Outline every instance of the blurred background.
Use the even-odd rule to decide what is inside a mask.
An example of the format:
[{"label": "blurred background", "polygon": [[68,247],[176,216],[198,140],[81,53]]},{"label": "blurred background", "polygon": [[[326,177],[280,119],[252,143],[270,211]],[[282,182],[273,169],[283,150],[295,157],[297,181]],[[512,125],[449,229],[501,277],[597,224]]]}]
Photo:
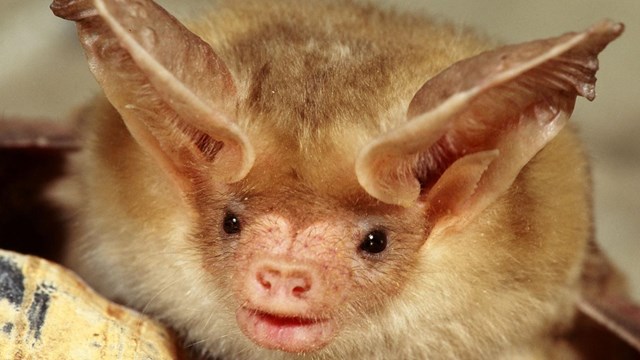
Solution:
[{"label": "blurred background", "polygon": [[[592,157],[595,188],[596,230],[598,241],[606,251],[629,276],[635,298],[640,300],[640,167],[640,0],[562,0],[462,1],[440,0],[377,0],[404,10],[430,13],[438,18],[451,20],[455,23],[475,27],[480,32],[506,43],[518,42],[557,35],[568,31],[581,30],[603,18],[609,18],[626,23],[626,33],[608,47],[600,57],[602,69],[598,72],[597,99],[593,104],[579,97],[573,119],[578,125]],[[0,0],[0,116],[43,117],[61,121],[76,107],[91,98],[97,91],[97,86],[89,72],[72,23],[54,17],[48,7],[50,2],[46,0]],[[204,0],[160,0],[161,4],[180,17],[197,12],[209,3]]]}]

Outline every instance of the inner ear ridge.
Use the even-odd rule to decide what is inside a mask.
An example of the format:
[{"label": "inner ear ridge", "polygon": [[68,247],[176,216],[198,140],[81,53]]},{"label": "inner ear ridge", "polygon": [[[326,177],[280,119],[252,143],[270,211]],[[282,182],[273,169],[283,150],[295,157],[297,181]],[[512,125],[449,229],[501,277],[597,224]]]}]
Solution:
[{"label": "inner ear ridge", "polygon": [[[464,153],[476,153],[496,148],[498,139],[510,129],[519,126],[525,121],[551,122],[561,110],[571,114],[576,95],[574,91],[589,94],[596,77],[586,71],[596,71],[590,66],[590,70],[580,69],[576,76],[567,76],[564,71],[550,70],[554,66],[555,58],[542,66],[528,70],[514,81],[508,81],[488,89],[480,95],[470,100],[466,108],[451,119],[451,130],[446,132],[425,151],[423,151],[416,162],[419,169],[415,171],[422,175],[421,183],[433,183],[429,178],[437,178]],[[504,112],[500,117],[488,116],[496,120],[487,119],[486,112],[477,109],[489,109],[497,106],[493,103],[510,104],[502,107]],[[521,116],[530,111],[540,111],[540,104],[547,104],[554,114],[545,117],[532,115]],[[530,90],[540,87],[539,83],[549,84],[548,91],[534,91]],[[577,81],[578,75],[583,79]]]},{"label": "inner ear ridge", "polygon": [[[408,122],[376,139],[361,151],[356,162],[356,174],[360,183],[368,193],[384,202],[393,201],[394,196],[386,190],[383,198],[379,196],[381,182],[376,180],[376,176],[393,173],[395,169],[386,169],[377,164],[375,157],[390,152],[397,161],[389,165],[403,167],[409,161],[415,161],[420,158],[420,152],[428,153],[437,144],[450,141],[447,136],[454,133],[449,130],[463,126],[462,134],[469,130],[468,126],[475,123],[460,124],[465,112],[473,111],[492,95],[498,94],[508,101],[505,107],[507,114],[495,113],[499,120],[477,121],[479,125],[489,127],[503,120],[508,120],[502,127],[507,129],[518,121],[527,120],[532,121],[541,120],[535,116],[517,117],[517,111],[530,107],[535,110],[541,109],[536,105],[541,102],[550,105],[559,116],[562,111],[572,112],[573,105],[566,106],[565,102],[573,102],[578,94],[591,99],[595,96],[594,87],[598,53],[622,32],[622,25],[605,20],[580,33],[569,33],[558,37],[509,46],[488,52],[455,64],[427,82],[416,94],[410,104],[407,112]],[[557,105],[545,93],[549,91],[559,97]],[[476,149],[462,149],[463,153],[487,150],[486,146]],[[503,90],[514,86],[518,91],[513,95]],[[399,193],[405,193],[400,185],[396,183]],[[395,197],[407,202],[405,197]],[[550,122],[554,119],[541,119]],[[559,69],[552,66],[560,64]],[[538,90],[532,92],[528,87]],[[461,73],[469,75],[460,77]]]},{"label": "inner ear ridge", "polygon": [[499,149],[492,149],[463,156],[453,162],[443,173],[437,182],[423,194],[424,200],[428,207],[428,212],[431,217],[439,218],[445,216],[456,216],[460,213],[476,193],[482,180],[492,163],[499,157],[500,153]]},{"label": "inner ear ridge", "polygon": [[[204,158],[219,163],[220,167],[218,174],[223,181],[229,183],[239,181],[248,173],[252,166],[255,158],[253,148],[244,133],[218,108],[221,104],[213,104],[202,98],[198,91],[203,89],[191,89],[180,79],[154,57],[138,41],[133,30],[126,30],[110,10],[108,4],[115,7],[116,11],[120,11],[119,5],[114,5],[108,0],[99,0],[94,3],[101,16],[132,60],[135,65],[147,79],[150,86],[154,88],[166,105],[173,109],[180,117],[189,119],[188,125],[183,121],[183,130],[191,139],[196,141],[195,148],[199,149]],[[159,11],[162,17],[171,22],[182,35],[188,37],[195,42],[194,46],[208,53],[204,61],[213,61],[216,68],[224,72],[223,76],[224,84],[233,83],[226,67],[215,54],[208,44],[192,33],[163,9],[149,1],[153,11]],[[215,143],[224,143],[228,149],[234,149],[224,154],[232,159],[221,159],[219,155],[224,146]],[[231,86],[228,90],[235,94],[235,87]],[[214,142],[204,141],[207,137]],[[211,76],[221,75],[216,73]]]},{"label": "inner ear ridge", "polygon": [[[167,116],[165,123],[170,123],[171,125],[152,126],[152,131],[158,139],[165,139],[164,145],[161,145],[164,149],[175,149],[175,153],[173,161],[177,164],[184,164],[182,168],[198,165],[207,167],[215,162],[220,151],[224,146],[224,142],[216,140],[207,133],[187,124],[177,113],[173,112],[172,114]],[[159,135],[160,131],[165,133]],[[187,169],[182,170],[187,172]]]}]

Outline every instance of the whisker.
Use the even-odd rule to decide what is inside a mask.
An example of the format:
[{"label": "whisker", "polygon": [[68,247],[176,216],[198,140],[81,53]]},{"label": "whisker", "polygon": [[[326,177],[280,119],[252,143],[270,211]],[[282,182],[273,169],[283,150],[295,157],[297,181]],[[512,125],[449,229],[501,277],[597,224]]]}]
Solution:
[{"label": "whisker", "polygon": [[147,314],[147,310],[154,300],[155,300],[164,292],[179,281],[181,279],[174,279],[174,280],[165,285],[165,286],[158,291],[155,295],[150,298],[142,309],[141,311],[143,314]]}]

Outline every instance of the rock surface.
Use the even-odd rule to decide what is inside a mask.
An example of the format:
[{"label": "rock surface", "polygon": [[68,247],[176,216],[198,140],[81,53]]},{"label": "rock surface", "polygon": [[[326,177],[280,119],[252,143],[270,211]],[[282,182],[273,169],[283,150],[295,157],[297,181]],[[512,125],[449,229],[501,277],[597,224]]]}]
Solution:
[{"label": "rock surface", "polygon": [[175,339],[171,333],[158,323],[143,315],[106,300],[92,290],[72,272],[58,265],[36,257],[22,255],[0,249],[0,359],[36,359],[40,360],[57,359],[175,359],[179,358]]}]

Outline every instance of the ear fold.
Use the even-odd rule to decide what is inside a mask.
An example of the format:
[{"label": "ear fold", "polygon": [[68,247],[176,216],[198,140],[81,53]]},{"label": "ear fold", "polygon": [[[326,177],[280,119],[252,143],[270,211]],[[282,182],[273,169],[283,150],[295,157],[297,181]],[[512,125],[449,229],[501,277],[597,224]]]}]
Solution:
[{"label": "ear fold", "polygon": [[423,191],[425,200],[436,220],[446,215],[457,215],[464,211],[464,217],[470,219],[482,210],[508,189],[526,163],[561,130],[573,110],[576,96],[580,95],[592,100],[595,96],[595,73],[598,67],[597,54],[623,31],[623,25],[605,21],[581,33],[570,33],[559,37],[500,48],[457,63],[430,80],[417,92],[409,106],[406,123],[376,139],[361,151],[356,162],[356,171],[359,182],[370,195],[386,203],[408,206],[417,200]]},{"label": "ear fold", "polygon": [[108,99],[118,111],[133,136],[183,188],[189,185],[188,173],[192,167],[205,167],[224,183],[241,180],[251,168],[254,158],[253,150],[246,137],[224,111],[231,109],[235,101],[235,86],[229,70],[208,44],[187,29],[163,9],[149,0],[140,0],[132,2],[116,0],[55,0],[51,6],[55,15],[77,22],[79,36],[88,58],[91,70],[102,87]]}]

